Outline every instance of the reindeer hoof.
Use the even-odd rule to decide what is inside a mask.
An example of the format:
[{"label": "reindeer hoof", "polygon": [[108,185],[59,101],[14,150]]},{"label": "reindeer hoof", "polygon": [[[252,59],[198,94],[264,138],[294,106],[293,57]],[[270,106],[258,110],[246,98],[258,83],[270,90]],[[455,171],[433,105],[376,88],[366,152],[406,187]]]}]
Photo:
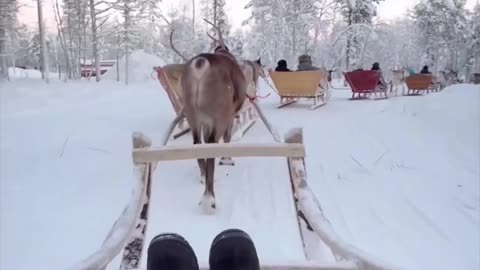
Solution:
[{"label": "reindeer hoof", "polygon": [[215,213],[216,209],[216,207],[215,198],[211,195],[204,194],[199,204],[201,207],[204,214],[211,215]]},{"label": "reindeer hoof", "polygon": [[221,158],[219,162],[219,165],[223,165],[234,166],[235,164],[235,163],[232,158]]}]

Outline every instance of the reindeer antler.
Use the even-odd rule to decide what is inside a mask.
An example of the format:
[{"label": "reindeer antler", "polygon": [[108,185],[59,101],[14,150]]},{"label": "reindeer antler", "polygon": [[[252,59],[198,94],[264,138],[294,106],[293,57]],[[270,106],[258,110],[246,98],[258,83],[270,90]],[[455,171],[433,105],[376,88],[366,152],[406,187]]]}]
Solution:
[{"label": "reindeer antler", "polygon": [[226,47],[225,43],[224,42],[222,34],[219,28],[215,25],[209,21],[204,18],[203,20],[212,26],[218,33],[219,39],[216,39],[207,33],[207,34],[210,38],[216,42],[218,42],[221,46]]},{"label": "reindeer antler", "polygon": [[172,29],[171,33],[170,34],[170,43],[171,47],[175,53],[179,55],[185,62],[188,62],[188,59],[181,54],[175,47],[173,43],[173,34],[175,30],[176,29]]}]

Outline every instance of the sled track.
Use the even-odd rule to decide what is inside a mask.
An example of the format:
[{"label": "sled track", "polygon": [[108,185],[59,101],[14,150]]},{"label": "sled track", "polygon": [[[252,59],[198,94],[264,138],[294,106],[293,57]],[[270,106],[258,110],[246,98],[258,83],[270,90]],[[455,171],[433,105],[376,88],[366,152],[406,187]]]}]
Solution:
[{"label": "sled track", "polygon": [[[199,170],[195,160],[162,163],[157,166],[153,179],[149,224],[149,229],[147,233],[147,244],[157,234],[164,232],[175,232],[185,236],[194,249],[199,261],[208,262],[208,254],[210,245],[216,234],[227,228],[239,228],[250,234],[256,245],[259,257],[272,261],[280,256],[288,260],[294,261],[303,260],[305,256],[303,250],[288,175],[284,158],[236,158],[236,166],[216,166],[215,176],[215,189],[217,208],[215,214],[211,216],[202,214],[198,204],[205,188],[200,181]],[[281,168],[281,170],[262,170],[257,164],[270,168]]]}]

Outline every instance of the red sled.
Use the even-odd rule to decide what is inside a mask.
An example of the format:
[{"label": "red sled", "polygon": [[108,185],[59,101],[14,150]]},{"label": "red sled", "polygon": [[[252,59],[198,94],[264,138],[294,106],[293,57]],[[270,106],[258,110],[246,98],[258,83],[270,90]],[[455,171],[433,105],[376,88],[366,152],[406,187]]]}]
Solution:
[{"label": "red sled", "polygon": [[374,100],[383,99],[388,98],[387,93],[387,87],[380,84],[381,79],[379,71],[365,71],[355,71],[344,73],[345,79],[351,88],[352,90],[352,96],[351,100],[366,99],[370,99],[373,93],[374,97],[375,96]]}]

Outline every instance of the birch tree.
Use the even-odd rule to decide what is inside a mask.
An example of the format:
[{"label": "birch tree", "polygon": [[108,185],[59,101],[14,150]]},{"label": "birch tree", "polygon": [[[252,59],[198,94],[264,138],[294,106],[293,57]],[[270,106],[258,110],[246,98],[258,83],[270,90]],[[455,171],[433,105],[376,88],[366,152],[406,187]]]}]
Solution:
[{"label": "birch tree", "polygon": [[141,2],[134,0],[117,0],[113,6],[115,9],[120,11],[123,21],[121,25],[118,25],[118,30],[120,34],[121,38],[121,47],[123,47],[123,52],[125,59],[125,84],[129,85],[128,84],[129,72],[129,59],[130,51],[135,47],[135,43],[138,43],[138,33],[136,25],[139,20],[138,14],[141,9]]},{"label": "birch tree", "polygon": [[37,0],[38,21],[39,29],[39,35],[41,51],[40,53],[41,63],[41,67],[42,79],[44,79],[48,84],[49,82],[49,71],[48,56],[47,49],[46,36],[43,17],[43,1],[41,0]]},{"label": "birch tree", "polygon": [[106,14],[112,7],[111,5],[104,7],[101,9],[98,7],[103,4],[108,4],[108,2],[103,1],[89,0],[89,7],[91,24],[92,44],[92,50],[95,66],[96,81],[99,82],[101,78],[100,60],[99,47],[99,35],[98,30],[104,25],[108,19],[108,14]]}]

